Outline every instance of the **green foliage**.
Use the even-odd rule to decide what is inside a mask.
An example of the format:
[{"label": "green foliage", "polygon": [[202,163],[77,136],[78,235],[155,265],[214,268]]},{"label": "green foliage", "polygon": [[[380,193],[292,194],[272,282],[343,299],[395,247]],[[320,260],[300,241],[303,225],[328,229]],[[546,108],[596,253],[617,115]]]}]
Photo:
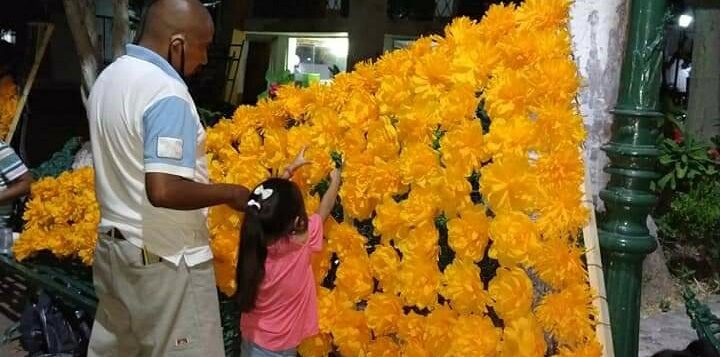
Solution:
[{"label": "green foliage", "polygon": [[213,111],[198,107],[197,109],[201,121],[206,128],[211,127],[217,123],[223,116],[223,112]]},{"label": "green foliage", "polygon": [[666,243],[687,244],[698,246],[704,246],[710,249],[710,254],[717,257],[720,246],[720,181],[705,180],[700,182],[686,193],[681,192],[674,195],[667,213],[660,217],[658,221],[658,226],[663,238]]},{"label": "green foliage", "polygon": [[679,188],[691,188],[698,182],[703,179],[707,179],[716,176],[718,172],[716,163],[708,156],[709,146],[689,136],[687,136],[679,143],[672,139],[665,139],[661,145],[661,154],[659,158],[660,164],[664,170],[664,175],[657,181],[652,184],[651,188],[658,191],[663,191],[667,189],[675,190]]},{"label": "green foliage", "polygon": [[269,97],[270,93],[274,86],[277,86],[292,83],[294,82],[294,74],[287,70],[284,70],[270,73],[268,73],[265,78],[267,83],[267,88],[265,92],[261,93],[258,97],[258,99],[263,99]]},{"label": "green foliage", "polygon": [[331,78],[333,78],[340,73],[343,72],[337,65],[333,64],[333,65],[327,68],[329,69],[331,76]]},{"label": "green foliage", "polygon": [[61,150],[53,154],[50,159],[44,162],[36,168],[29,169],[34,179],[38,180],[45,177],[56,177],[71,168],[75,158],[75,155],[81,147],[83,143],[82,139],[79,137],[73,137],[66,142]]}]

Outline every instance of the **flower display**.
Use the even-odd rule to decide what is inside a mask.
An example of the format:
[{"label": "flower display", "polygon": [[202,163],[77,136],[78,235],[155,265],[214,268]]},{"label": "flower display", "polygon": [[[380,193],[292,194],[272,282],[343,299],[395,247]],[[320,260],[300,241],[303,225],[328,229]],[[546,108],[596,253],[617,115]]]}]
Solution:
[{"label": "flower display", "polygon": [[18,103],[18,89],[11,76],[6,75],[0,78],[0,137],[4,139],[8,133],[10,126],[15,115]]},{"label": "flower display", "polygon": [[21,261],[38,251],[47,250],[59,257],[78,257],[86,264],[92,264],[97,234],[97,228],[100,218],[99,207],[95,199],[93,170],[89,168],[83,168],[75,171],[66,172],[55,178],[50,177],[42,179],[32,184],[31,189],[31,198],[27,204],[27,208],[23,218],[27,221],[25,228],[20,237],[13,247],[15,258]]},{"label": "flower display", "polygon": [[[286,166],[301,148],[306,147],[305,158],[313,164],[300,168],[292,179],[303,191],[308,214],[316,210],[326,177],[336,164],[342,166],[339,208],[324,226],[326,245],[311,259],[318,293],[319,334],[304,341],[298,350],[302,356],[326,356],[332,352],[345,356],[543,356],[547,354],[601,356],[595,335],[592,296],[578,238],[588,213],[582,202],[583,163],[580,148],[586,134],[574,100],[581,82],[572,59],[567,23],[570,0],[527,0],[520,4],[491,5],[482,20],[456,19],[439,35],[420,38],[407,48],[389,52],[377,60],[357,64],[352,72],[338,74],[330,84],[313,84],[308,87],[278,86],[273,99],[263,99],[254,106],[243,106],[208,130],[206,143],[211,181],[254,186]],[[76,254],[90,262],[97,216],[90,171],[80,171],[36,184],[26,217],[29,226],[15,247],[18,258],[46,248],[62,256]],[[244,215],[224,206],[210,208],[209,224],[218,288],[227,296],[234,294],[239,230]],[[545,290],[532,288],[538,279],[547,285]],[[71,196],[64,194],[69,188],[86,190]]]}]

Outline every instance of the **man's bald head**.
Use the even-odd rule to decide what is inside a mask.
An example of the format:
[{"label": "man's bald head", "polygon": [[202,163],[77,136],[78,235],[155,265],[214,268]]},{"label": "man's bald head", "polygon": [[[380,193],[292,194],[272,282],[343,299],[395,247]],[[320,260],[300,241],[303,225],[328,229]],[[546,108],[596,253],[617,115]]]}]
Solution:
[{"label": "man's bald head", "polygon": [[211,15],[203,5],[197,0],[156,0],[148,8],[143,22],[139,44],[152,50],[164,57],[180,72],[184,75],[190,75],[207,62],[207,49],[212,41],[214,31],[214,27]]}]

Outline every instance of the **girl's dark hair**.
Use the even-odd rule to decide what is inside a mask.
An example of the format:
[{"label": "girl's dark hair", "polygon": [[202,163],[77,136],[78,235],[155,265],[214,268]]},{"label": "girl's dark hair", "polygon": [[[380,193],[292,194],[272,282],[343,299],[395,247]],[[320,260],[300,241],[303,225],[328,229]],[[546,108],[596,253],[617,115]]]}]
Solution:
[{"label": "girl's dark hair", "polygon": [[[272,178],[265,181],[259,186],[266,190],[272,190],[272,194],[263,200],[262,195],[251,192],[240,234],[240,242],[236,274],[237,286],[236,299],[241,312],[249,312],[254,308],[259,289],[265,274],[265,262],[267,255],[267,247],[294,232],[298,233],[303,232],[307,229],[308,218],[305,209],[303,197],[299,188],[294,182],[279,178]],[[257,202],[259,208],[253,203]]]}]

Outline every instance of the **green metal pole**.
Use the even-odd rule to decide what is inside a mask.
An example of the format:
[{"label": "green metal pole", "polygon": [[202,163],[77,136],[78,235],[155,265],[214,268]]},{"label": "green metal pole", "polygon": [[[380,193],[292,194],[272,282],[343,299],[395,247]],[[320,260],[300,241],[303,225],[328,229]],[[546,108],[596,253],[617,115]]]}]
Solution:
[{"label": "green metal pole", "polygon": [[657,243],[649,234],[646,224],[646,218],[658,199],[650,189],[650,182],[659,177],[656,167],[659,150],[656,145],[658,120],[663,116],[659,111],[659,97],[662,75],[662,56],[664,44],[664,32],[666,0],[631,0],[631,14],[628,26],[627,39],[621,74],[620,86],[613,125],[611,141],[603,147],[611,162],[604,171],[611,175],[608,185],[600,194],[606,206],[607,212],[599,227],[599,235],[603,258],[615,353],[616,357],[636,357],[638,353],[640,298],[642,278],[642,264],[645,257],[656,249]]}]

